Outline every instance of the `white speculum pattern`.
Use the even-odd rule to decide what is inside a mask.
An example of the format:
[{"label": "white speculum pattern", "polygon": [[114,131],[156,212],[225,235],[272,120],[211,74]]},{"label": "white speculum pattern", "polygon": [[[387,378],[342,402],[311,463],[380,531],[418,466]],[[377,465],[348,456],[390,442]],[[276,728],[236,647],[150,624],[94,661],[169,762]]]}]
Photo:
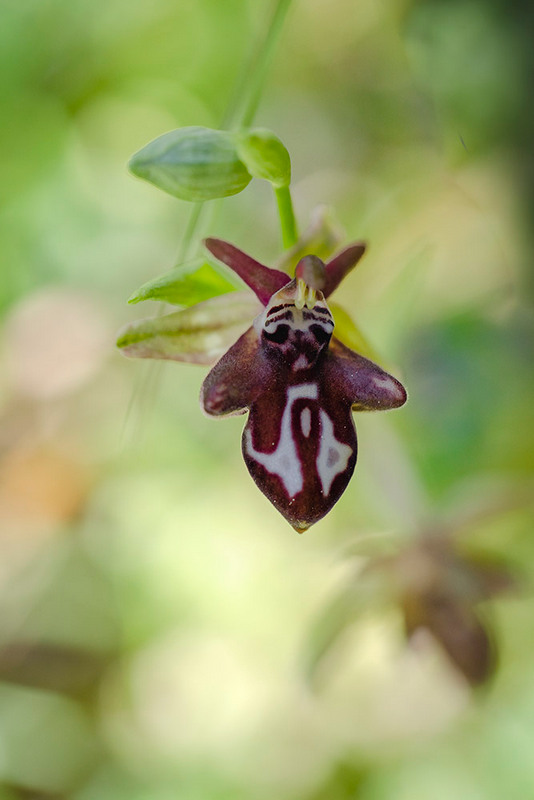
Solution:
[{"label": "white speculum pattern", "polygon": [[[297,399],[317,400],[319,392],[317,383],[304,383],[287,388],[286,402],[282,416],[278,444],[273,452],[265,453],[254,448],[250,429],[246,429],[246,453],[269,472],[279,477],[290,499],[295,497],[304,487],[304,479],[303,466],[299,457],[292,427],[292,407]],[[353,451],[351,447],[336,439],[332,419],[321,407],[319,411],[320,430],[315,433],[319,438],[319,450],[315,465],[324,496],[328,496],[334,480],[337,475],[345,471]],[[298,433],[307,438],[311,435],[312,415],[310,406],[305,406],[300,412]]]},{"label": "white speculum pattern", "polygon": [[331,419],[325,411],[321,408],[320,412],[321,424],[321,432],[319,452],[316,463],[318,474],[321,482],[323,493],[326,497],[329,493],[333,482],[336,476],[345,471],[353,451],[351,447],[341,442],[335,438],[333,424]]},{"label": "white speculum pattern", "polygon": [[302,433],[305,438],[307,438],[310,436],[311,428],[311,412],[309,407],[305,407],[301,412],[300,419],[300,424]]}]

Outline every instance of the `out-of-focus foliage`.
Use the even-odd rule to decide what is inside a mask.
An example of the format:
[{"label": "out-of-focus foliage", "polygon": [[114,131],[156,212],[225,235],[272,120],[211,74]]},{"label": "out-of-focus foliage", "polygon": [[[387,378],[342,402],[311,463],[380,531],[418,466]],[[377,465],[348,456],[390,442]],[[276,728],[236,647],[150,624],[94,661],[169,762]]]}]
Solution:
[{"label": "out-of-focus foliage", "polygon": [[[534,677],[533,425],[532,319],[534,72],[531,4],[498,0],[294,1],[254,124],[276,131],[291,155],[295,204],[302,230],[319,204],[332,205],[348,240],[366,239],[370,251],[334,301],[348,309],[385,364],[397,368],[411,395],[406,408],[387,417],[357,416],[361,452],[353,482],[330,516],[301,538],[291,531],[249,481],[240,454],[241,418],[220,424],[201,415],[197,398],[205,367],[128,361],[115,351],[115,331],[140,316],[126,301],[135,288],[174,269],[190,206],[131,177],[126,167],[130,155],[161,134],[187,125],[218,128],[243,63],[265,25],[266,5],[248,0],[186,2],[106,0],[4,0],[0,9],[0,292],[2,376],[0,398],[0,799],[65,798],[72,800],[251,800],[274,797],[291,800],[450,800],[523,800],[533,795]],[[371,564],[398,563],[398,553],[417,551],[416,535],[446,526],[464,563],[488,563],[514,576],[513,591],[477,601],[476,613],[499,642],[499,664],[491,685],[474,693],[431,635],[405,642],[406,607],[381,595],[355,613],[322,661],[320,686],[314,691],[305,681],[304,656],[323,613]],[[254,180],[241,194],[203,208],[197,233],[228,239],[266,264],[280,259],[276,216],[269,185]],[[462,569],[437,573],[462,578]]]}]

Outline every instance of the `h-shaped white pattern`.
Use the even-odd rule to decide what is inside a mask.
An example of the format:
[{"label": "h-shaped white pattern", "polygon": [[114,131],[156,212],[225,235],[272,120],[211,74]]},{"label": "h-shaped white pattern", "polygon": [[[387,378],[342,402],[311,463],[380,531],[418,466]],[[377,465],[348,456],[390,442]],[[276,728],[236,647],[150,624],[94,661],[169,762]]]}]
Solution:
[{"label": "h-shaped white pattern", "polygon": [[[280,478],[289,497],[294,498],[304,487],[303,471],[293,436],[291,423],[292,407],[296,400],[301,398],[318,400],[318,386],[315,382],[288,387],[287,397],[281,421],[279,441],[275,450],[271,453],[265,453],[254,448],[250,429],[246,429],[246,452],[269,472],[276,475]],[[336,439],[332,420],[324,410],[320,409],[321,429],[319,451],[316,461],[316,465],[324,496],[328,496],[335,477],[345,470],[352,453],[352,448]],[[300,419],[301,431],[305,437],[309,437],[311,430],[311,411],[306,406],[301,413]]]},{"label": "h-shaped white pattern", "polygon": [[286,404],[282,415],[279,440],[276,449],[271,453],[264,453],[255,449],[252,442],[252,435],[250,430],[245,431],[247,435],[246,446],[248,454],[264,467],[269,472],[279,476],[290,498],[298,494],[303,489],[303,477],[301,465],[292,433],[291,424],[291,410],[295,401],[300,398],[317,399],[318,395],[318,386],[315,382],[288,387]]}]

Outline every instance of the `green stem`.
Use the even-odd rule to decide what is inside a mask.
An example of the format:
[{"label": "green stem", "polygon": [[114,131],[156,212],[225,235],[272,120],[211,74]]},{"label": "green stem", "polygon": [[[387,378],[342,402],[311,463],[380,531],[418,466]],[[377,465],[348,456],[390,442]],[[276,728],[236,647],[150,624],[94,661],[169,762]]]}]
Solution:
[{"label": "green stem", "polygon": [[280,220],[283,248],[288,249],[296,244],[298,237],[296,224],[291,195],[289,186],[278,188],[274,187],[274,191]]},{"label": "green stem", "polygon": [[176,261],[176,265],[180,265],[189,256],[194,254],[189,252],[192,250],[193,238],[198,227],[204,210],[204,203],[195,203],[191,211],[185,232],[180,243],[178,254]]},{"label": "green stem", "polygon": [[[234,94],[221,123],[221,129],[251,125],[259,104],[266,75],[288,10],[292,0],[275,0],[271,22],[267,29],[267,33],[261,45],[254,48],[252,56],[244,68]],[[145,405],[147,388],[155,383],[155,376],[161,374],[161,362],[154,362],[149,365],[147,372],[140,380],[139,384],[133,392],[124,420],[122,439],[126,443],[126,430],[130,424],[135,405],[140,409],[138,423],[135,427],[140,428],[141,407]],[[177,264],[182,263],[185,258],[194,254],[194,239],[204,215],[206,203],[196,203],[192,209],[184,236],[181,242]],[[288,196],[283,203],[285,211],[280,213],[283,237],[284,241],[291,241],[291,232],[295,227],[291,198],[287,189]],[[159,309],[159,315],[164,314],[165,304],[161,303]]]},{"label": "green stem", "polygon": [[[251,125],[255,116],[260,100],[268,68],[270,64],[288,11],[292,0],[274,0],[273,10],[264,40],[260,45],[256,44],[253,49],[250,57],[244,67],[226,111],[220,125],[221,129],[247,127]],[[192,209],[186,231],[183,238],[176,264],[181,263],[190,247],[203,215],[204,203],[199,203]],[[291,198],[289,196],[289,203],[285,203],[293,220],[293,231],[295,227]],[[284,223],[281,216],[282,231],[284,231]],[[286,211],[284,219],[288,219]],[[288,247],[292,245],[283,245]]]},{"label": "green stem", "polygon": [[268,69],[270,65],[292,0],[274,0],[273,9],[270,23],[266,26],[267,30],[265,38],[260,46],[255,46],[251,56],[244,70],[236,91],[237,101],[231,106],[225,120],[227,127],[248,127],[253,123],[261,97]]}]

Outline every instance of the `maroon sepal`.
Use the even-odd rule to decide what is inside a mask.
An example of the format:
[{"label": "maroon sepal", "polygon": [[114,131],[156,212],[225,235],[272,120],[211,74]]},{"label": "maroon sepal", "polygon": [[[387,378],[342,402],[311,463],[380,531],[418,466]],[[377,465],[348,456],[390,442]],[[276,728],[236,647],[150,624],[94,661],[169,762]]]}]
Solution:
[{"label": "maroon sepal", "polygon": [[[262,264],[228,242],[214,237],[204,239],[204,244],[213,256],[225,264],[236,273],[257,296],[263,305],[267,305],[271,297],[286,285],[291,278],[285,273]],[[305,256],[297,265],[296,276],[304,279],[312,288],[322,290],[325,298],[329,297],[348,273],[355,267],[365,252],[367,246],[362,242],[357,242],[346,247],[325,264],[316,255]],[[308,280],[313,270],[315,279]]]},{"label": "maroon sepal", "polygon": [[262,304],[266,305],[273,294],[287,284],[289,277],[286,273],[267,267],[226,241],[215,238],[208,238],[203,242],[210,253],[229,267],[252,289]]},{"label": "maroon sepal", "polygon": [[364,254],[367,246],[362,241],[348,246],[327,262],[326,267],[326,276],[325,287],[323,291],[325,297],[329,297],[346,276],[358,263]]}]

